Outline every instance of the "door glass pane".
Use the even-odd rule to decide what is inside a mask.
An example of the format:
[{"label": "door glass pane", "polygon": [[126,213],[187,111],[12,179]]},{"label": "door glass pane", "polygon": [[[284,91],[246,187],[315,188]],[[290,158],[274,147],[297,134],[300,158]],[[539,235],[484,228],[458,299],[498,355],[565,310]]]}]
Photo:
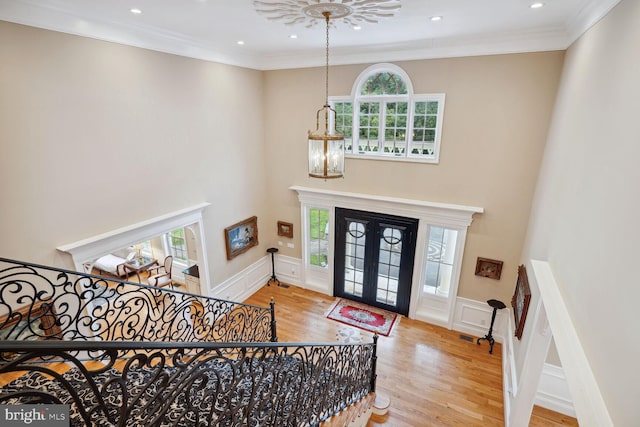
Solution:
[{"label": "door glass pane", "polygon": [[422,292],[448,297],[452,277],[453,265],[458,234],[457,230],[434,226],[431,226],[429,230],[429,237],[427,251],[427,256],[425,270],[425,281]]},{"label": "door glass pane", "polygon": [[345,237],[345,264],[344,287],[344,292],[361,298],[363,294],[363,278],[366,236],[366,230],[365,223],[354,221],[349,221]]},{"label": "door glass pane", "polygon": [[378,263],[378,276],[376,294],[376,301],[382,303],[395,306],[397,302],[398,290],[398,285],[402,247],[402,239],[403,235],[401,229],[388,226],[382,226],[381,233]]}]

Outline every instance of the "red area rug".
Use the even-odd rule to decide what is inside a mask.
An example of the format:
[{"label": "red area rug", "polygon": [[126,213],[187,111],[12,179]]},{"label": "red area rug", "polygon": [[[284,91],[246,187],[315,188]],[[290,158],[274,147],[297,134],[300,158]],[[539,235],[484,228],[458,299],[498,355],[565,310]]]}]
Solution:
[{"label": "red area rug", "polygon": [[380,335],[389,336],[398,319],[397,314],[347,300],[339,299],[331,308],[326,317],[333,320],[352,326],[371,332],[376,332]]}]

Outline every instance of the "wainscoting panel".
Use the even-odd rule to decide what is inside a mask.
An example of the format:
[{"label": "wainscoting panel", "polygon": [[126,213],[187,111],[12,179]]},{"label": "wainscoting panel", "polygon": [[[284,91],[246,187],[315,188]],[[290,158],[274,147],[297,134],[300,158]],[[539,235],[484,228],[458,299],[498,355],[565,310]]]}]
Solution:
[{"label": "wainscoting panel", "polygon": [[579,338],[578,334],[571,318],[564,299],[549,263],[545,261],[531,260],[531,271],[539,288],[540,294],[562,365],[578,420],[581,425],[588,426],[608,427],[614,425],[604,399]]},{"label": "wainscoting panel", "polygon": [[210,293],[211,297],[240,302],[246,299],[267,283],[268,278],[271,276],[271,263],[270,256],[265,256],[256,262],[212,289]]},{"label": "wainscoting panel", "polygon": [[[282,282],[302,287],[302,278],[301,280],[303,269],[301,259],[276,254],[275,259],[275,263],[276,277]],[[271,271],[268,276],[271,277]],[[269,266],[271,261],[269,260]]]},{"label": "wainscoting panel", "polygon": [[[485,302],[481,302],[459,297],[456,300],[456,304],[454,312],[453,329],[457,331],[464,332],[479,337],[485,336],[488,332],[490,326],[493,309]],[[496,342],[504,342],[504,332],[506,328],[506,322],[509,313],[508,309],[498,310],[492,334]]]},{"label": "wainscoting panel", "polygon": [[568,385],[562,367],[545,363],[540,380],[536,397],[535,404],[542,407],[576,418],[576,415]]}]

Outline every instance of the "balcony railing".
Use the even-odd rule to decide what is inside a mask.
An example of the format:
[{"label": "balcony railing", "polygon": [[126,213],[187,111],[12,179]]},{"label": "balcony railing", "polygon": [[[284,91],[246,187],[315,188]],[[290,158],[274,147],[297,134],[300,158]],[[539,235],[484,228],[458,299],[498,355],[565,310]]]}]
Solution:
[{"label": "balcony railing", "polygon": [[71,426],[210,426],[316,426],[375,391],[377,335],[369,344],[276,343],[274,302],[269,308],[257,307],[31,264],[0,258],[0,338],[4,340],[0,352],[0,404],[69,404]]},{"label": "balcony railing", "polygon": [[57,339],[72,341],[145,341],[186,342],[252,342],[277,341],[274,307],[266,308],[201,296],[164,288],[159,288],[65,270],[0,258],[0,339],[10,340]]}]

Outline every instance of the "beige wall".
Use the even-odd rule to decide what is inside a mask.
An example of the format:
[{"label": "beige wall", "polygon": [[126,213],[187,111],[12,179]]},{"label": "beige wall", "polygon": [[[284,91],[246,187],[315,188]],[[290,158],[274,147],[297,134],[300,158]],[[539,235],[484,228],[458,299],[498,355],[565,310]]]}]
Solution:
[{"label": "beige wall", "polygon": [[[306,169],[306,132],[315,125],[315,112],[324,102],[324,68],[261,72],[211,63],[2,22],[0,27],[2,63],[0,70],[2,97],[0,101],[3,199],[1,253],[7,257],[71,267],[70,261],[56,252],[55,247],[206,201],[213,203],[205,212],[205,238],[214,285],[262,257],[265,248],[276,243],[276,220],[295,223],[294,249],[282,248],[282,254],[300,257],[300,211],[296,195],[287,187],[299,185],[484,207],[469,230],[459,294],[479,301],[494,298],[510,301],[535,182],[564,55],[558,52],[402,62],[398,63],[409,75],[417,93],[442,92],[447,93],[440,161],[438,165],[347,159],[347,178],[330,182],[308,179]],[[222,235],[224,227],[255,214],[259,217],[260,246],[227,263]],[[331,67],[331,95],[347,95],[364,65]],[[475,260],[479,256],[504,260],[503,280],[497,281],[474,276]]]},{"label": "beige wall", "polygon": [[[638,186],[640,182],[638,123],[640,108],[640,24],[640,1],[624,0],[602,20],[578,40],[568,51],[540,176],[526,244],[523,253],[523,260],[535,259],[549,261],[615,427],[637,426],[640,419],[640,371],[637,367],[640,356],[640,343],[638,339],[640,288],[634,267],[638,261],[640,194]],[[526,350],[516,354],[523,358]]]},{"label": "beige wall", "polygon": [[[265,72],[265,98],[268,102],[265,118],[269,186],[273,218],[293,222],[296,230],[300,228],[300,210],[296,194],[286,188],[296,185],[483,207],[486,213],[477,215],[469,231],[458,295],[481,301],[496,297],[508,303],[512,295],[533,193],[563,61],[564,52],[541,53],[403,62],[395,63],[407,72],[417,93],[446,93],[446,104],[439,165],[347,159],[345,179],[325,181],[307,178],[306,131],[315,127],[315,112],[324,102],[324,70],[320,68]],[[330,95],[349,95],[356,77],[371,64],[332,67],[330,77]],[[477,256],[504,260],[503,278],[499,281],[474,276]],[[300,233],[296,231],[294,250],[283,248],[282,253],[300,258]]]},{"label": "beige wall", "polygon": [[213,283],[218,283],[262,257],[266,247],[264,243],[230,262],[226,261],[223,228],[256,214],[262,228],[267,212],[262,123],[263,119],[263,85],[261,72],[196,60],[90,39],[0,22],[0,183],[2,203],[0,226],[0,256],[52,265],[74,267],[69,258],[57,252],[56,247],[208,201],[213,205],[204,211],[205,240]]}]

